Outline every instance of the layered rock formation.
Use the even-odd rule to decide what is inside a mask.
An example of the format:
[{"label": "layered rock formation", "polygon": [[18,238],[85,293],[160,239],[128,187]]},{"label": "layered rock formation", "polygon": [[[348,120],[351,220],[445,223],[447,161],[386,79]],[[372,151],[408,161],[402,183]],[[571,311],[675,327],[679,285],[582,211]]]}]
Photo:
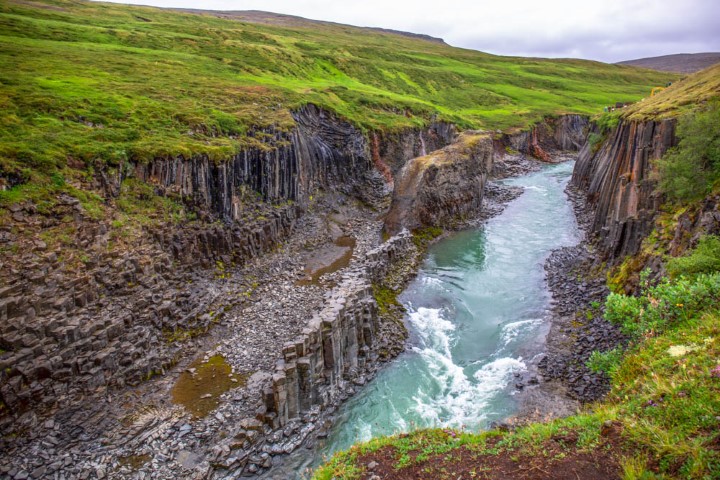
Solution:
[{"label": "layered rock formation", "polygon": [[[127,252],[115,252],[111,246],[109,222],[89,220],[78,201],[72,198],[59,202],[52,218],[71,217],[86,258],[84,268],[69,268],[55,253],[42,251],[45,247],[25,252],[13,260],[23,267],[15,270],[10,262],[0,285],[0,401],[14,416],[35,405],[51,406],[100,389],[138,383],[172,364],[180,347],[165,340],[176,331],[201,332],[216,319],[206,313],[218,293],[207,285],[186,289],[191,267],[209,267],[218,262],[239,264],[272,248],[290,233],[303,205],[317,189],[339,190],[362,197],[375,187],[366,175],[373,169],[364,136],[350,124],[310,104],[295,112],[297,128],[289,133],[257,134],[267,146],[247,149],[224,162],[214,162],[205,157],[164,159],[137,165],[113,177],[99,172],[98,179],[109,201],[120,193],[120,183],[129,175],[154,186],[157,195],[174,195],[205,220],[189,225],[151,227]],[[43,225],[54,220],[41,217],[30,204],[16,206],[15,221],[24,229],[41,231]],[[3,424],[9,426],[12,418],[3,414]],[[184,268],[173,268],[172,261],[180,261]]]},{"label": "layered rock formation", "polygon": [[597,237],[604,254],[614,260],[638,253],[643,239],[652,231],[654,219],[661,201],[655,191],[655,183],[652,177],[653,163],[675,144],[675,119],[657,121],[637,122],[622,121],[606,138],[596,151],[588,142],[582,149],[573,174],[572,183],[586,193],[589,203],[595,209],[591,230]]},{"label": "layered rock formation", "polygon": [[324,409],[338,400],[339,396],[353,383],[364,384],[364,375],[377,369],[378,348],[382,343],[376,338],[380,328],[377,305],[372,292],[372,282],[382,278],[395,263],[402,261],[413,246],[410,234],[405,232],[392,238],[376,249],[368,253],[364,263],[348,271],[336,289],[328,294],[325,306],[308,324],[302,335],[284,346],[282,360],[278,363],[272,383],[265,392],[265,406],[260,415],[266,423],[274,428],[283,428],[289,420],[301,417],[317,407]]},{"label": "layered rock formation", "polygon": [[450,226],[479,212],[482,204],[483,191],[487,177],[492,168],[494,149],[491,137],[484,132],[466,132],[461,134],[456,143],[429,155],[415,158],[404,166],[395,182],[392,205],[385,222],[385,231],[393,235],[404,228],[415,229],[424,226]]},{"label": "layered rock formation", "polygon": [[454,124],[443,122],[433,122],[427,129],[412,129],[387,133],[379,132],[373,133],[371,138],[372,156],[374,163],[379,170],[385,173],[387,180],[392,181],[409,159],[422,156],[451,144],[459,134]]},{"label": "layered rock formation", "polygon": [[544,161],[550,161],[550,156],[548,152],[557,151],[579,151],[585,143],[589,126],[589,119],[585,116],[574,114],[569,114],[554,118],[547,118],[535,125],[529,130],[513,134],[506,134],[502,136],[501,143],[508,146],[518,152],[529,155]]},{"label": "layered rock formation", "polygon": [[161,193],[176,193],[198,210],[210,212],[218,218],[229,221],[242,221],[248,202],[248,192],[252,201],[255,193],[267,202],[295,201],[302,203],[318,188],[338,188],[348,191],[362,186],[365,174],[372,167],[364,135],[353,126],[334,115],[313,105],[306,105],[294,113],[296,128],[291,132],[268,131],[250,133],[264,146],[246,149],[223,162],[214,162],[206,157],[159,159],[146,164],[136,165],[133,175],[143,181],[159,186]]}]

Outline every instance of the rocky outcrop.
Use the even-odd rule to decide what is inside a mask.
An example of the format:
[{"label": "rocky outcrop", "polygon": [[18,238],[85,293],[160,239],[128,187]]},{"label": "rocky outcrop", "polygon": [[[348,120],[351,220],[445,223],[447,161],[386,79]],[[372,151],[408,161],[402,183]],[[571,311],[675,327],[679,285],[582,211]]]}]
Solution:
[{"label": "rocky outcrop", "polygon": [[301,336],[284,346],[282,359],[278,364],[270,386],[265,392],[265,406],[262,412],[262,419],[274,428],[282,428],[292,419],[301,417],[316,408],[324,409],[335,402],[352,383],[363,385],[365,373],[376,370],[380,341],[376,338],[379,330],[378,308],[372,292],[372,282],[383,276],[394,263],[401,260],[413,244],[409,233],[404,232],[368,253],[364,263],[346,273],[338,287],[327,295],[327,301],[323,309],[311,320]]},{"label": "rocky outcrop", "polygon": [[487,177],[492,168],[494,150],[491,136],[482,132],[464,132],[455,143],[429,155],[415,158],[405,165],[396,180],[391,208],[386,218],[385,231],[393,235],[404,228],[415,229],[424,226],[451,226],[455,223],[479,212],[482,204],[483,191]]},{"label": "rocky outcrop", "polygon": [[254,209],[258,194],[263,201],[275,203],[289,201],[305,203],[313,192],[321,188],[338,189],[350,193],[357,193],[364,185],[365,175],[372,168],[364,135],[353,126],[331,113],[312,105],[306,105],[294,113],[296,128],[290,132],[272,131],[250,132],[260,146],[245,149],[223,162],[213,161],[205,156],[186,158],[180,156],[170,159],[158,159],[146,164],[136,164],[132,175],[146,182],[157,186],[160,194],[176,194],[199,212],[205,212],[221,220],[241,222],[249,209]]},{"label": "rocky outcrop", "polygon": [[[0,429],[11,432],[13,419],[30,409],[68,405],[79,397],[138,383],[166,369],[180,357],[184,339],[201,334],[220,319],[217,314],[231,305],[219,303],[218,288],[211,267],[237,265],[265,253],[290,234],[312,195],[319,190],[337,191],[364,199],[375,195],[379,178],[373,167],[365,135],[335,115],[308,104],[294,113],[296,128],[289,132],[272,131],[251,133],[256,143],[221,163],[206,157],[158,159],[126,168],[113,175],[106,171],[98,172],[96,188],[104,191],[109,205],[119,196],[121,184],[128,176],[154,186],[155,195],[172,197],[197,214],[198,220],[184,224],[158,223],[143,229],[137,238],[120,241],[114,237],[110,220],[89,218],[77,198],[60,199],[52,212],[40,214],[32,204],[15,205],[12,217],[17,229],[37,238],[44,228],[72,219],[76,243],[82,251],[71,265],[66,252],[53,252],[39,239],[10,259],[0,258],[3,269],[0,287]],[[0,240],[9,252],[20,244],[10,229],[0,229]],[[451,127],[436,126],[438,142],[450,134]],[[385,149],[401,156],[405,147],[392,148],[388,138]],[[418,138],[415,131],[407,137]]]},{"label": "rocky outcrop", "polygon": [[452,124],[444,122],[433,122],[425,129],[410,129],[387,133],[381,132],[374,132],[371,137],[371,144],[373,161],[379,170],[384,172],[388,181],[393,180],[409,159],[427,155],[429,153],[442,148],[452,143],[458,135],[456,127]]},{"label": "rocky outcrop", "polygon": [[574,114],[568,114],[560,117],[555,121],[553,138],[558,149],[566,151],[580,151],[584,145],[587,138],[589,123],[588,117]]},{"label": "rocky outcrop", "polygon": [[591,230],[597,237],[604,254],[612,260],[621,259],[628,255],[633,255],[639,251],[642,241],[652,230],[655,216],[661,201],[655,189],[655,182],[652,177],[653,163],[675,144],[675,120],[636,122],[623,121],[608,135],[596,151],[589,142],[583,147],[574,170],[572,184],[586,192],[589,204],[595,210]]},{"label": "rocky outcrop", "polygon": [[259,390],[258,407],[254,417],[247,417],[229,427],[231,435],[212,447],[212,464],[217,470],[214,478],[226,478],[262,472],[273,464],[269,456],[289,453],[314,437],[327,435],[327,428],[338,405],[354,393],[357,387],[365,384],[381,367],[381,351],[387,348],[389,343],[403,342],[402,338],[384,338],[377,303],[372,292],[372,283],[384,279],[388,272],[417,254],[411,235],[406,231],[367,253],[363,262],[345,272],[336,288],[326,294],[324,306],[308,323],[300,336],[285,344],[273,374]]},{"label": "rocky outcrop", "polygon": [[532,156],[540,160],[549,162],[553,160],[549,152],[558,151],[579,151],[584,144],[587,137],[589,126],[588,117],[575,114],[569,114],[554,118],[547,118],[536,124],[529,130],[511,134],[503,134],[500,140],[501,145],[506,146],[517,152]]},{"label": "rocky outcrop", "polygon": [[45,242],[7,263],[0,287],[0,394],[4,427],[12,416],[39,405],[48,407],[103,389],[139,383],[174,363],[181,345],[167,338],[186,338],[206,330],[218,318],[208,314],[217,296],[217,289],[212,287],[213,273],[194,268],[238,264],[266,252],[290,233],[301,211],[299,207],[317,189],[335,189],[359,195],[371,166],[363,135],[351,125],[309,104],[295,113],[297,127],[293,132],[259,136],[267,147],[250,148],[223,162],[214,162],[205,157],[161,159],[123,171],[120,175],[98,174],[110,202],[120,192],[120,184],[128,175],[155,186],[155,193],[180,199],[198,214],[200,221],[184,225],[160,224],[149,228],[130,245],[114,246],[110,222],[87,219],[79,201],[71,197],[59,201],[53,212],[40,216],[31,205],[17,205],[13,217],[23,231],[38,232],[62,218],[73,218],[77,244],[83,248],[83,264],[68,266],[60,253],[46,252]]}]

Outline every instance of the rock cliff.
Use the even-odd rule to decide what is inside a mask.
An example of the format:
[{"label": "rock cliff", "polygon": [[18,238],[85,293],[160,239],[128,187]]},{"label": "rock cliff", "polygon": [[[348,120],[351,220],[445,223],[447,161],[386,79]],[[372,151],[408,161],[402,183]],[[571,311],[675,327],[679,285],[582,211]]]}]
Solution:
[{"label": "rock cliff", "polygon": [[335,188],[350,191],[363,185],[366,173],[372,168],[364,135],[352,125],[331,113],[309,104],[293,113],[297,128],[290,132],[272,131],[251,132],[250,136],[255,138],[261,146],[246,149],[223,162],[215,162],[206,157],[159,159],[135,166],[132,176],[157,186],[160,194],[174,193],[181,196],[189,205],[227,221],[243,221],[244,208],[248,203],[248,192],[254,192],[249,200],[256,200],[255,193],[266,202],[282,202],[290,200],[304,204],[313,192],[320,188]]},{"label": "rock cliff", "polygon": [[372,134],[371,143],[373,160],[378,169],[383,172],[388,180],[392,181],[409,159],[422,156],[451,144],[458,135],[456,127],[452,124],[444,122],[432,122],[429,127],[422,129],[412,129],[395,132],[376,132]]},{"label": "rock cliff", "polygon": [[10,231],[23,231],[25,237],[41,238],[45,227],[71,219],[76,236],[71,241],[83,249],[82,263],[70,265],[66,251],[48,251],[46,243],[37,240],[12,258],[0,258],[4,270],[0,285],[0,367],[0,427],[11,428],[12,418],[37,405],[48,407],[103,389],[136,384],[169,367],[179,355],[182,343],[166,341],[174,335],[186,336],[207,330],[218,319],[208,312],[224,308],[214,304],[218,290],[212,285],[213,271],[201,270],[221,265],[240,264],[271,249],[290,234],[312,195],[319,190],[338,191],[364,199],[373,196],[382,182],[373,168],[365,136],[349,123],[312,105],[306,105],[294,113],[296,128],[290,132],[253,132],[260,146],[247,149],[220,163],[205,157],[158,159],[126,168],[114,174],[98,171],[95,186],[110,205],[117,199],[124,181],[130,178],[153,186],[155,195],[176,199],[197,214],[198,221],[182,224],[161,222],[142,228],[138,238],[123,240],[113,235],[111,219],[91,219],[76,198],[62,198],[50,212],[40,212],[30,203],[13,206],[13,228],[0,232],[8,252],[23,242]]},{"label": "rock cliff", "polygon": [[451,145],[428,155],[414,158],[403,167],[395,182],[392,204],[385,222],[385,231],[390,234],[395,234],[405,228],[414,229],[424,226],[450,226],[459,221],[479,212],[482,204],[483,191],[487,177],[492,168],[494,150],[491,136],[482,132],[465,132]]},{"label": "rock cliff", "polygon": [[516,151],[536,158],[543,161],[552,161],[548,152],[557,151],[579,151],[585,143],[589,126],[589,119],[585,116],[574,114],[569,114],[554,118],[546,118],[541,122],[535,125],[529,130],[511,134],[504,134],[500,139],[500,143]]},{"label": "rock cliff", "polygon": [[608,134],[597,150],[589,143],[583,147],[574,170],[572,184],[586,192],[589,203],[594,210],[591,231],[596,234],[604,255],[612,260],[621,259],[628,255],[633,255],[639,251],[642,241],[652,231],[654,219],[661,201],[655,191],[655,183],[652,177],[653,163],[675,144],[675,119],[640,122],[623,121]]}]

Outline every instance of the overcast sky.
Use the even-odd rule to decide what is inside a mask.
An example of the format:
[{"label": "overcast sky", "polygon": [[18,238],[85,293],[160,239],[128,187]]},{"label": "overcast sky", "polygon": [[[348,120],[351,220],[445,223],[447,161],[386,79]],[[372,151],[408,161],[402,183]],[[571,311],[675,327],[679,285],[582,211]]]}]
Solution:
[{"label": "overcast sky", "polygon": [[390,28],[441,37],[451,45],[479,50],[495,54],[552,57],[574,57],[610,62],[676,53],[690,53],[720,51],[720,0],[431,0],[368,0],[362,1],[332,0],[129,0],[117,2],[159,6],[224,10],[262,10],[354,25]]}]

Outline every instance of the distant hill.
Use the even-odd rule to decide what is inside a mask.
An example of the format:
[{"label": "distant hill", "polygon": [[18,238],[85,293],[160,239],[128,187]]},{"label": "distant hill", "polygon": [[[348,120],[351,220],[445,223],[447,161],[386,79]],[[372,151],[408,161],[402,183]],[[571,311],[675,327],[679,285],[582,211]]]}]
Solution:
[{"label": "distant hill", "polygon": [[693,73],[701,70],[720,62],[720,52],[708,52],[706,53],[684,54],[677,54],[631,60],[617,62],[617,64],[628,65],[662,71],[681,73]]},{"label": "distant hill", "polygon": [[[177,8],[176,11],[212,16],[246,22],[287,27],[339,26],[348,26],[332,22],[315,20],[302,17],[263,11],[254,10],[238,11],[221,11],[197,9],[185,9]],[[356,27],[369,32],[378,32],[394,34],[439,43],[445,44],[443,39],[428,35],[375,27]]]}]

